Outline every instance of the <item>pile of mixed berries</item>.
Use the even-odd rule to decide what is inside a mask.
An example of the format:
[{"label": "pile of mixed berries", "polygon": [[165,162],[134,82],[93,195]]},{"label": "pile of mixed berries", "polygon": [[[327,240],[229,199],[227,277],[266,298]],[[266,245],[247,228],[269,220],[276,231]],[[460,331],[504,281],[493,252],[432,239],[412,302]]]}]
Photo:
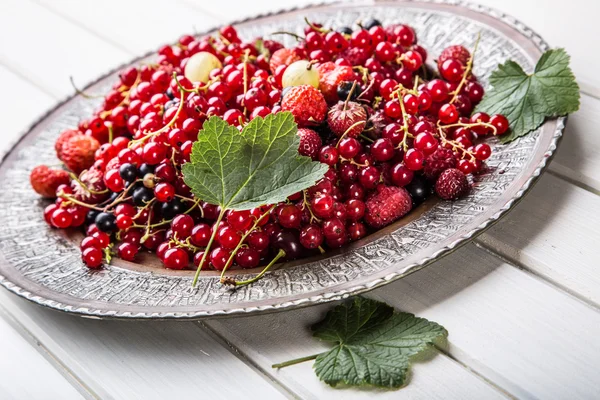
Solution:
[{"label": "pile of mixed berries", "polygon": [[[503,134],[509,129],[506,117],[472,112],[484,95],[484,89],[472,72],[473,56],[464,46],[448,46],[436,60],[437,68],[429,67],[427,50],[417,44],[414,29],[401,23],[383,26],[376,20],[368,20],[354,28],[344,27],[334,30],[307,21],[303,36],[292,34],[297,40],[296,46],[287,48],[277,41],[261,38],[243,43],[233,26],[224,26],[216,35],[200,37],[182,36],[177,44],[160,47],[155,63],[124,69],[94,116],[80,122],[77,128],[60,133],[55,150],[65,169],[36,167],[30,175],[32,187],[41,195],[57,199],[43,211],[46,222],[57,229],[80,227],[87,233],[81,244],[83,261],[89,268],[98,268],[114,255],[132,262],[140,251],[153,251],[168,269],[200,268],[221,270],[232,267],[252,268],[272,262],[278,250],[284,249],[288,259],[299,258],[342,246],[401,218],[433,193],[445,200],[454,200],[466,194],[470,186],[468,175],[480,172],[492,151],[482,138]],[[245,211],[228,211],[217,225],[220,208],[196,199],[182,177],[181,166],[190,160],[191,149],[207,117],[217,116],[241,130],[250,119],[284,111],[292,112],[298,127],[299,153],[330,166],[324,178],[311,187],[288,198],[286,202]],[[216,229],[214,244],[205,258],[203,253]]]}]

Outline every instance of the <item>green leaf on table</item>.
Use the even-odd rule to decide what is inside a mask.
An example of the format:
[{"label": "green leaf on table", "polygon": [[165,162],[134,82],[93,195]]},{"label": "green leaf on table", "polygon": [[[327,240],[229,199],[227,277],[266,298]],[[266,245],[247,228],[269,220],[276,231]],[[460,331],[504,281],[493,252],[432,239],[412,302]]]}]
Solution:
[{"label": "green leaf on table", "polygon": [[536,129],[543,123],[546,118],[562,116],[579,110],[580,100],[579,87],[569,66],[569,56],[564,49],[547,50],[538,61],[533,74],[526,74],[520,65],[511,60],[499,65],[490,78],[491,89],[487,92],[482,101],[477,107],[476,111],[490,114],[504,114],[510,122],[511,131],[499,138],[502,143],[507,143]]},{"label": "green leaf on table", "polygon": [[243,210],[283,201],[289,196],[313,185],[322,178],[328,169],[326,165],[315,161],[298,153],[299,139],[293,115],[288,112],[282,112],[262,118],[258,117],[249,122],[241,132],[220,118],[213,116],[205,122],[198,136],[198,141],[193,145],[190,161],[183,165],[182,169],[185,182],[197,198],[212,204],[219,205],[222,209]]},{"label": "green leaf on table", "polygon": [[353,386],[371,386],[387,388],[398,388],[405,384],[410,366],[411,357],[421,352],[436,340],[447,337],[447,331],[437,323],[402,312],[394,313],[393,308],[384,303],[361,297],[356,297],[350,301],[336,307],[327,314],[324,320],[313,326],[314,336],[324,341],[336,344],[331,350],[320,354],[316,357],[314,368],[318,377],[332,387],[341,383]]}]

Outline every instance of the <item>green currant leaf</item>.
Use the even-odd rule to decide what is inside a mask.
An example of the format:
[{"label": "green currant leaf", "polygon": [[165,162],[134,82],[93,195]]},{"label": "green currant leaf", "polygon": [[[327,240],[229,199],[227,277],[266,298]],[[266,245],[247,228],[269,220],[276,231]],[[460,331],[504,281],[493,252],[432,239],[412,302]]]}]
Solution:
[{"label": "green currant leaf", "polygon": [[533,74],[528,74],[524,72],[520,65],[510,60],[500,65],[492,74],[490,78],[492,89],[488,91],[481,102],[477,107],[476,111],[492,114],[502,114],[506,116],[511,126],[511,131],[499,138],[502,143],[507,143],[536,129],[543,123],[546,118],[561,116],[577,111],[580,105],[580,98],[579,87],[569,66],[569,56],[564,49],[547,50],[538,61]]},{"label": "green currant leaf", "polygon": [[313,326],[314,335],[322,340],[335,343],[334,348],[317,356],[314,365],[315,372],[319,378],[331,386],[335,386],[341,383],[353,386],[371,386],[389,388],[398,388],[405,384],[410,364],[411,357],[424,350],[436,340],[447,337],[447,331],[440,325],[404,312],[394,313],[393,308],[381,302],[361,297],[357,297],[352,300],[336,307],[327,314],[324,320]]},{"label": "green currant leaf", "polygon": [[299,140],[293,115],[288,112],[281,112],[264,118],[258,117],[245,126],[241,133],[237,129],[218,117],[212,117],[204,123],[203,129],[199,133],[197,142],[193,145],[190,161],[182,166],[184,180],[197,198],[212,204],[219,205],[222,209],[245,210],[267,204],[273,204],[283,201],[289,196],[313,185],[322,178],[329,168],[325,165],[298,154]]}]

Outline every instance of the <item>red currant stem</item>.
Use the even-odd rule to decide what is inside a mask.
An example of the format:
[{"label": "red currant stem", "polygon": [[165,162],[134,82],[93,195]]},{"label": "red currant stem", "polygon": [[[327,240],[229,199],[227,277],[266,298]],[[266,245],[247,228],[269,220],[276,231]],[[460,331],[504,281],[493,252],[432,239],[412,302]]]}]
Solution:
[{"label": "red currant stem", "polygon": [[453,96],[449,102],[450,105],[456,100],[466,82],[469,75],[472,69],[475,53],[478,47],[481,35],[481,33],[479,32],[476,39],[472,53],[468,61],[464,72],[461,80],[455,91],[453,92]]},{"label": "red currant stem", "polygon": [[321,254],[325,254],[325,251],[322,246],[318,246],[318,248]]},{"label": "red currant stem", "polygon": [[308,361],[316,359],[320,354],[321,353],[317,354],[316,354],[299,358],[291,360],[281,363],[274,364],[273,363],[272,368],[278,369],[283,368],[297,364]]},{"label": "red currant stem", "polygon": [[404,135],[401,143],[397,146],[399,148],[401,145],[404,151],[405,152],[406,152],[408,147],[407,142],[408,137],[411,136],[409,132],[409,129],[407,119],[407,114],[405,109],[403,100],[401,96],[397,96],[399,97],[399,102],[401,109],[402,113],[403,125],[402,127],[404,131]]},{"label": "red currant stem", "polygon": [[91,189],[81,181],[77,175],[71,172],[69,172],[69,177],[70,175],[71,180],[75,180],[83,189],[91,194],[98,195],[104,194],[109,192],[108,188],[102,191],[96,191]]},{"label": "red currant stem", "polygon": [[309,212],[311,217],[310,219],[310,223],[312,223],[314,221],[321,222],[321,220],[315,216],[313,212],[307,199],[307,190],[303,190],[303,204],[302,206],[307,208]]},{"label": "red currant stem", "polygon": [[305,39],[301,36],[291,32],[283,31],[275,31],[277,32],[272,32],[271,35],[279,35],[279,34],[292,36],[293,37],[299,41],[303,40]]},{"label": "red currant stem", "polygon": [[184,100],[184,94],[185,92],[182,87],[177,78],[177,75],[174,71],[173,77],[176,81],[179,88],[180,94],[180,100],[178,108],[176,113],[171,120],[171,121],[161,128],[153,132],[147,132],[142,138],[135,140],[131,141],[128,146],[130,148],[134,145],[143,143],[150,138],[158,135],[168,130],[177,120],[183,108]]},{"label": "red currant stem", "polygon": [[83,202],[63,192],[61,192],[58,197],[65,199],[69,202],[75,204],[80,205],[80,206],[92,209],[99,211],[105,211],[101,208],[97,207],[94,205]]},{"label": "red currant stem", "polygon": [[470,151],[466,149],[465,148],[454,141],[450,140],[447,140],[444,131],[441,126],[438,126],[438,130],[442,141],[442,145],[444,145],[448,144],[452,147],[452,151],[456,152],[461,153],[461,157],[464,157],[464,153],[470,156],[471,160],[472,160],[476,159],[475,155]]},{"label": "red currant stem", "polygon": [[374,143],[374,140],[370,138],[369,137],[364,135],[362,133],[358,136],[362,139],[367,141],[371,143]]},{"label": "red currant stem", "polygon": [[228,53],[217,48],[214,44],[215,39],[211,37],[210,37],[208,41],[209,45],[216,51],[223,56],[226,57],[230,55],[230,53]]},{"label": "red currant stem", "polygon": [[316,26],[312,23],[309,21],[307,17],[305,17],[304,20],[312,29],[320,33],[326,33],[330,32],[330,30],[325,28],[321,28]]},{"label": "red currant stem", "polygon": [[110,245],[103,249],[104,255],[106,260],[106,264],[110,264],[112,257],[111,251],[112,247],[112,244],[108,244]]},{"label": "red currant stem", "polygon": [[219,39],[225,44],[230,46],[231,42],[223,36],[221,32],[218,32]]},{"label": "red currant stem", "polygon": [[107,125],[108,133],[108,143],[112,143],[114,134],[112,124],[108,124],[110,125]]},{"label": "red currant stem", "polygon": [[356,81],[353,81],[352,87],[351,88],[344,103],[343,110],[344,111],[346,111],[347,106],[356,87],[357,83]]},{"label": "red currant stem", "polygon": [[229,266],[233,264],[233,260],[239,250],[247,238],[257,227],[264,218],[269,215],[272,210],[276,207],[276,204],[272,206],[264,213],[258,218],[255,221],[252,227],[244,233],[240,240],[238,244],[231,253],[229,258],[224,268],[221,273],[220,278],[220,282],[224,284],[224,275],[227,270]]},{"label": "red currant stem", "polygon": [[[212,244],[217,234],[218,229],[213,229],[212,233],[201,260],[199,264],[193,279],[192,283],[192,287],[196,286],[203,263],[204,264],[212,246]],[[223,206],[220,212],[214,225],[216,227],[218,227],[225,214],[226,210]]]},{"label": "red currant stem", "polygon": [[143,180],[139,179],[137,179],[137,180],[133,182],[128,186],[126,190],[125,190],[112,202],[104,207],[104,211],[106,211],[112,207],[122,202],[134,186],[134,183],[136,183]]},{"label": "red currant stem", "polygon": [[345,138],[350,131],[354,128],[360,125],[365,125],[366,123],[366,121],[359,121],[353,124],[348,128],[347,129],[339,139],[336,145],[336,148],[340,146],[339,145],[343,138]]},{"label": "red currant stem", "polygon": [[[356,70],[361,73],[361,76],[364,83],[366,83],[368,79],[369,73],[370,72],[368,68],[361,66],[353,66],[352,68]],[[374,82],[372,79],[371,82]]]},{"label": "red currant stem", "polygon": [[447,125],[439,125],[439,127],[445,129],[455,127],[461,127],[470,128],[480,126],[484,126],[493,130],[493,135],[497,135],[497,130],[495,126],[489,123],[479,121],[476,123],[458,123]]},{"label": "red currant stem", "polygon": [[[249,54],[249,50],[246,50],[245,53],[243,64],[243,70],[244,68],[243,75],[244,93],[244,97],[245,96],[248,90],[248,71],[247,66]],[[244,106],[243,114],[246,115],[247,113],[247,109],[245,105]]]},{"label": "red currant stem", "polygon": [[135,220],[139,218],[144,210],[149,208],[156,200],[157,199],[153,198],[144,205],[144,206],[140,208],[138,212],[133,218]]},{"label": "red currant stem", "polygon": [[187,248],[195,252],[199,251],[201,249],[200,248],[189,243],[189,238],[188,238],[184,241],[179,240],[176,236],[171,239],[171,242],[176,244],[176,247]]},{"label": "red currant stem", "polygon": [[194,199],[177,194],[175,194],[176,199],[177,198],[181,198],[180,199],[188,201],[195,202],[198,200]]},{"label": "red currant stem", "polygon": [[72,86],[76,93],[77,94],[87,99],[97,99],[105,97],[102,95],[92,95],[88,94],[77,88],[77,87],[74,82],[74,80],[72,76],[69,76],[69,79]]},{"label": "red currant stem", "polygon": [[[369,83],[369,85],[357,96],[357,100],[367,102],[367,103],[370,102],[366,99],[363,99],[362,96],[370,90],[374,85],[375,81],[373,80],[372,79]],[[363,78],[364,81],[367,81],[365,80],[367,79]]]},{"label": "red currant stem", "polygon": [[[141,74],[139,70],[137,72],[136,79],[132,85],[131,86],[131,87],[122,86],[123,90],[118,90],[122,93],[126,91],[125,96],[124,94],[123,98],[115,108],[119,106],[121,106],[127,103],[127,105],[129,100],[131,89],[135,87],[136,87],[141,80]],[[111,114],[112,110],[105,110],[107,111],[103,111],[100,115],[101,118],[104,119],[109,115]]]},{"label": "red currant stem", "polygon": [[284,250],[280,249],[276,256],[273,259],[259,274],[254,277],[244,281],[234,281],[228,280],[227,283],[231,283],[236,286],[240,286],[250,284],[260,279],[273,265],[277,263],[278,260],[286,256],[286,252]]}]

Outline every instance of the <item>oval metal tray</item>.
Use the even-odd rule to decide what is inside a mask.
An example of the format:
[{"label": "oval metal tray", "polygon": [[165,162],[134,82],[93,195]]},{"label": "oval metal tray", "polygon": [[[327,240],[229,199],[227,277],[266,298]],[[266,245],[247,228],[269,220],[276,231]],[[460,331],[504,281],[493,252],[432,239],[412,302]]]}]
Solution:
[{"label": "oval metal tray", "polygon": [[[215,273],[203,272],[196,288],[191,287],[192,271],[166,271],[148,254],[137,265],[119,260],[99,271],[90,271],[82,264],[77,242],[65,234],[51,228],[43,221],[42,210],[46,204],[30,189],[28,176],[31,169],[41,163],[55,164],[54,141],[62,130],[76,125],[81,117],[90,115],[97,103],[78,97],[71,97],[50,111],[32,126],[4,157],[0,169],[0,187],[9,188],[0,200],[0,283],[9,290],[40,305],[84,316],[105,318],[184,319],[273,311],[327,302],[370,290],[416,271],[468,241],[506,213],[527,191],[545,168],[556,147],[567,118],[551,119],[535,132],[504,146],[492,141],[493,155],[489,160],[487,172],[476,177],[470,196],[455,202],[431,201],[414,210],[407,218],[358,242],[320,258],[282,265],[255,284],[232,290],[221,285]],[[549,47],[538,35],[511,17],[484,7],[458,1],[447,2],[379,1],[374,3],[322,5],[261,16],[238,22],[236,26],[243,37],[250,38],[284,30],[301,32],[305,18],[338,28],[372,16],[385,23],[407,23],[415,28],[420,43],[428,50],[430,63],[449,44],[462,44],[471,49],[478,32],[482,34],[473,72],[485,82],[498,63],[512,58],[530,72],[541,53]],[[106,91],[117,78],[115,70],[88,86],[91,92]],[[145,56],[131,63],[151,60],[153,56]]]}]

